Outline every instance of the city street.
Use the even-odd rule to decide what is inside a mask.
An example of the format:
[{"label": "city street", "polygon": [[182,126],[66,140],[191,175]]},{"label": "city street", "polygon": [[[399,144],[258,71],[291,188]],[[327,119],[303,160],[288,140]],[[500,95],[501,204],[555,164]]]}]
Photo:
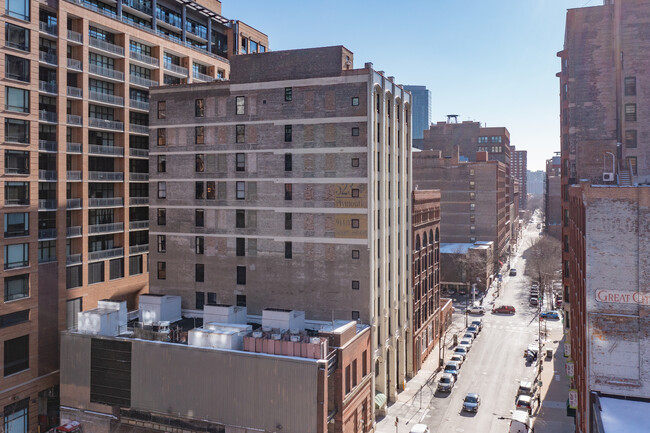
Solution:
[{"label": "city street", "polygon": [[[538,322],[535,307],[529,306],[529,279],[524,276],[526,261],[522,256],[532,240],[539,236],[536,222],[525,227],[518,252],[512,258],[511,267],[517,268],[517,276],[510,277],[505,274],[499,297],[493,302],[494,287],[489,291],[483,303],[488,311],[483,317],[483,329],[475,341],[460,371],[457,382],[451,393],[434,392],[440,374],[434,375],[434,366],[428,375],[429,381],[404,404],[395,403],[395,413],[389,408],[387,417],[378,424],[378,432],[408,432],[413,425],[419,422],[429,425],[431,432],[504,432],[508,430],[509,417],[515,406],[515,399],[520,380],[525,379],[532,381],[536,376],[537,364],[527,365],[523,353],[530,344],[538,345]],[[549,347],[555,348],[562,337],[562,324],[560,320],[549,320],[546,324],[550,342]],[[466,393],[479,393],[481,404],[477,413],[461,412],[462,403]],[[465,320],[463,314],[465,302],[461,300],[456,305],[451,334],[464,329]],[[553,417],[562,415],[564,400],[552,401],[542,393],[543,409],[553,408]],[[503,304],[516,306],[516,315],[489,313],[493,303],[497,305]],[[553,424],[554,429],[547,431],[568,432],[574,431],[564,412],[565,424]],[[553,373],[553,363],[549,361],[543,365],[547,368],[542,378],[548,377],[548,381],[559,380]],[[452,347],[448,336],[444,360],[449,360]],[[419,389],[426,380],[419,379],[415,385]],[[396,430],[395,415],[400,419]],[[535,404],[533,413],[539,412]],[[470,315],[470,320],[480,316]],[[436,360],[428,360],[432,366]],[[420,409],[420,396],[423,400]]]}]

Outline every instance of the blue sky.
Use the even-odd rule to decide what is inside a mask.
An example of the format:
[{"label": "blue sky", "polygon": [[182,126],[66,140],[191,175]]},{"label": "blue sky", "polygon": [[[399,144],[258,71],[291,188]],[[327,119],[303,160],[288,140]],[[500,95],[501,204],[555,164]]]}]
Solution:
[{"label": "blue sky", "polygon": [[447,114],[459,114],[459,120],[478,121],[489,126],[506,126],[510,132],[512,145],[528,151],[528,169],[543,169],[546,160],[559,150],[559,85],[555,73],[561,68],[556,54],[563,46],[566,8],[601,5],[603,0],[404,0],[400,1],[340,0],[222,0],[223,15],[230,19],[239,19],[269,35],[271,50],[279,50],[334,45],[343,45],[354,52],[355,68],[363,67],[364,62],[373,62],[375,69],[384,71],[403,84],[426,85],[432,93],[433,107],[432,122],[445,120]]}]

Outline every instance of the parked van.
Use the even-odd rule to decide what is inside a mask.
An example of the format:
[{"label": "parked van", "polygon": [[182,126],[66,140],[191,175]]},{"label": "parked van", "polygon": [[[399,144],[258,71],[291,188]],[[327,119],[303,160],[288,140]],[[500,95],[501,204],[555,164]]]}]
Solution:
[{"label": "parked van", "polygon": [[525,411],[519,410],[515,410],[512,415],[509,428],[508,433],[534,433],[534,429],[533,429],[529,414]]}]

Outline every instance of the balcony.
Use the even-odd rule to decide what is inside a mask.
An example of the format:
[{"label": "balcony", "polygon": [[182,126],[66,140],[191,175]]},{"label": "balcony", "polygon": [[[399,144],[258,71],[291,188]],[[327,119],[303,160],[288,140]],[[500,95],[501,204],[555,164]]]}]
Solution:
[{"label": "balcony", "polygon": [[129,130],[131,133],[135,133],[148,135],[149,133],[149,127],[145,125],[131,124],[129,126]]},{"label": "balcony", "polygon": [[41,240],[47,240],[56,239],[57,237],[57,232],[56,228],[51,228],[47,229],[39,229],[38,232],[38,239]]},{"label": "balcony", "polygon": [[129,154],[131,157],[148,158],[149,156],[149,149],[131,148],[129,150]]},{"label": "balcony", "polygon": [[149,227],[149,223],[148,219],[143,221],[131,221],[129,224],[129,229],[132,230],[137,230],[148,229]]},{"label": "balcony", "polygon": [[56,112],[52,112],[44,110],[39,110],[39,120],[42,121],[50,123],[57,123],[58,121],[58,117]]},{"label": "balcony", "polygon": [[89,234],[104,234],[109,233],[120,232],[124,230],[124,225],[123,221],[118,223],[98,224],[88,226],[89,230]]},{"label": "balcony", "polygon": [[54,199],[39,199],[38,202],[38,206],[39,210],[56,210],[57,208],[57,201]]},{"label": "balcony", "polygon": [[92,74],[101,76],[107,78],[116,80],[121,82],[124,81],[124,73],[113,69],[107,68],[91,63],[89,66],[89,73]]},{"label": "balcony", "polygon": [[124,106],[124,98],[122,97],[103,93],[99,92],[91,91],[89,93],[89,100],[95,101],[97,102],[115,105]]},{"label": "balcony", "polygon": [[148,88],[158,86],[159,82],[131,74],[130,77],[130,84]]},{"label": "balcony", "polygon": [[68,266],[71,265],[81,264],[82,260],[82,255],[80,254],[73,254],[68,256],[67,255],[66,263]]},{"label": "balcony", "polygon": [[80,226],[73,226],[71,227],[67,227],[66,232],[66,237],[69,238],[78,237],[82,236],[82,227]]},{"label": "balcony", "polygon": [[130,101],[129,99],[129,106],[131,109],[135,109],[149,112],[149,102],[142,101],[136,100],[131,99]]},{"label": "balcony", "polygon": [[70,210],[81,209],[82,207],[82,199],[80,198],[73,198],[71,199],[67,199],[66,202],[66,209]]},{"label": "balcony", "polygon": [[89,198],[89,202],[88,207],[91,208],[100,208],[119,207],[123,207],[124,201],[122,197],[117,197],[113,198]]},{"label": "balcony", "polygon": [[82,34],[68,29],[67,33],[67,37],[68,41],[70,41],[74,43],[82,44],[83,42],[83,38]]},{"label": "balcony", "polygon": [[67,117],[67,123],[68,125],[77,126],[82,126],[82,116],[78,115],[68,114]]},{"label": "balcony", "polygon": [[78,153],[78,154],[82,153],[82,147],[81,143],[75,143],[70,142],[66,143],[66,151],[69,153]]},{"label": "balcony", "polygon": [[80,88],[68,86],[67,89],[67,96],[71,98],[75,98],[79,99],[83,98],[83,90]]},{"label": "balcony", "polygon": [[39,180],[42,181],[56,181],[57,179],[57,171],[53,170],[39,170]]},{"label": "balcony", "polygon": [[116,131],[124,131],[124,126],[123,122],[117,121],[108,120],[89,117],[89,127],[94,128],[106,129]]},{"label": "balcony", "polygon": [[164,69],[170,72],[179,76],[186,77],[188,76],[188,68],[183,67],[178,65],[176,65],[170,62],[163,62],[164,64]]},{"label": "balcony", "polygon": [[149,204],[149,197],[130,197],[129,202],[131,206],[148,206]]},{"label": "balcony", "polygon": [[194,79],[205,82],[210,82],[214,81],[214,78],[210,76],[194,70],[192,75]]},{"label": "balcony", "polygon": [[98,251],[90,252],[89,251],[88,258],[89,261],[96,261],[101,260],[118,257],[122,257],[124,254],[124,249],[121,247],[117,248]]},{"label": "balcony", "polygon": [[124,156],[124,150],[122,147],[114,146],[92,145],[89,145],[89,149],[88,154],[96,155],[109,156]]},{"label": "balcony", "polygon": [[66,178],[69,181],[82,181],[82,172],[80,171],[67,171]]},{"label": "balcony", "polygon": [[56,141],[46,140],[39,140],[39,151],[50,152],[57,152],[58,150],[58,146]]},{"label": "balcony", "polygon": [[132,255],[136,254],[145,253],[149,251],[149,244],[141,244],[139,245],[134,245],[129,247],[129,254]]},{"label": "balcony", "polygon": [[56,54],[49,53],[41,51],[39,51],[39,61],[42,62],[55,66],[59,65],[58,64],[58,58]]},{"label": "balcony", "polygon": [[69,69],[81,72],[82,70],[82,62],[78,60],[70,58],[67,58],[67,65],[68,69]]},{"label": "balcony", "polygon": [[118,182],[122,182],[124,179],[124,174],[121,172],[112,172],[92,171],[88,171],[88,181],[97,181]]},{"label": "balcony", "polygon": [[151,66],[159,67],[159,60],[153,57],[134,51],[129,51],[129,56],[132,60]]},{"label": "balcony", "polygon": [[149,173],[138,173],[132,172],[134,173],[129,173],[129,180],[132,181],[148,181],[149,179]]},{"label": "balcony", "polygon": [[102,40],[93,37],[89,37],[89,46],[103,51],[108,53],[122,57],[124,56],[124,48]]},{"label": "balcony", "polygon": [[135,0],[123,0],[123,6],[126,6],[151,16],[152,10],[151,6],[141,1]]},{"label": "balcony", "polygon": [[55,24],[48,24],[47,22],[39,21],[39,31],[43,33],[45,33],[52,36],[58,36],[58,32],[57,25]]},{"label": "balcony", "polygon": [[58,94],[58,87],[56,82],[40,81],[39,82],[39,91],[42,92],[51,94],[56,95]]}]

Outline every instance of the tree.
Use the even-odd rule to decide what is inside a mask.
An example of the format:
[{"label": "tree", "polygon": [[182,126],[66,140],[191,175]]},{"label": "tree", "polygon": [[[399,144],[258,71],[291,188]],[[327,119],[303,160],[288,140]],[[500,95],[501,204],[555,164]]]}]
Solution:
[{"label": "tree", "polygon": [[551,290],[553,281],[557,279],[558,275],[561,270],[561,265],[562,247],[560,242],[555,238],[548,236],[544,236],[531,241],[528,249],[525,254],[526,262],[525,274],[533,280],[538,282],[541,291]]}]

